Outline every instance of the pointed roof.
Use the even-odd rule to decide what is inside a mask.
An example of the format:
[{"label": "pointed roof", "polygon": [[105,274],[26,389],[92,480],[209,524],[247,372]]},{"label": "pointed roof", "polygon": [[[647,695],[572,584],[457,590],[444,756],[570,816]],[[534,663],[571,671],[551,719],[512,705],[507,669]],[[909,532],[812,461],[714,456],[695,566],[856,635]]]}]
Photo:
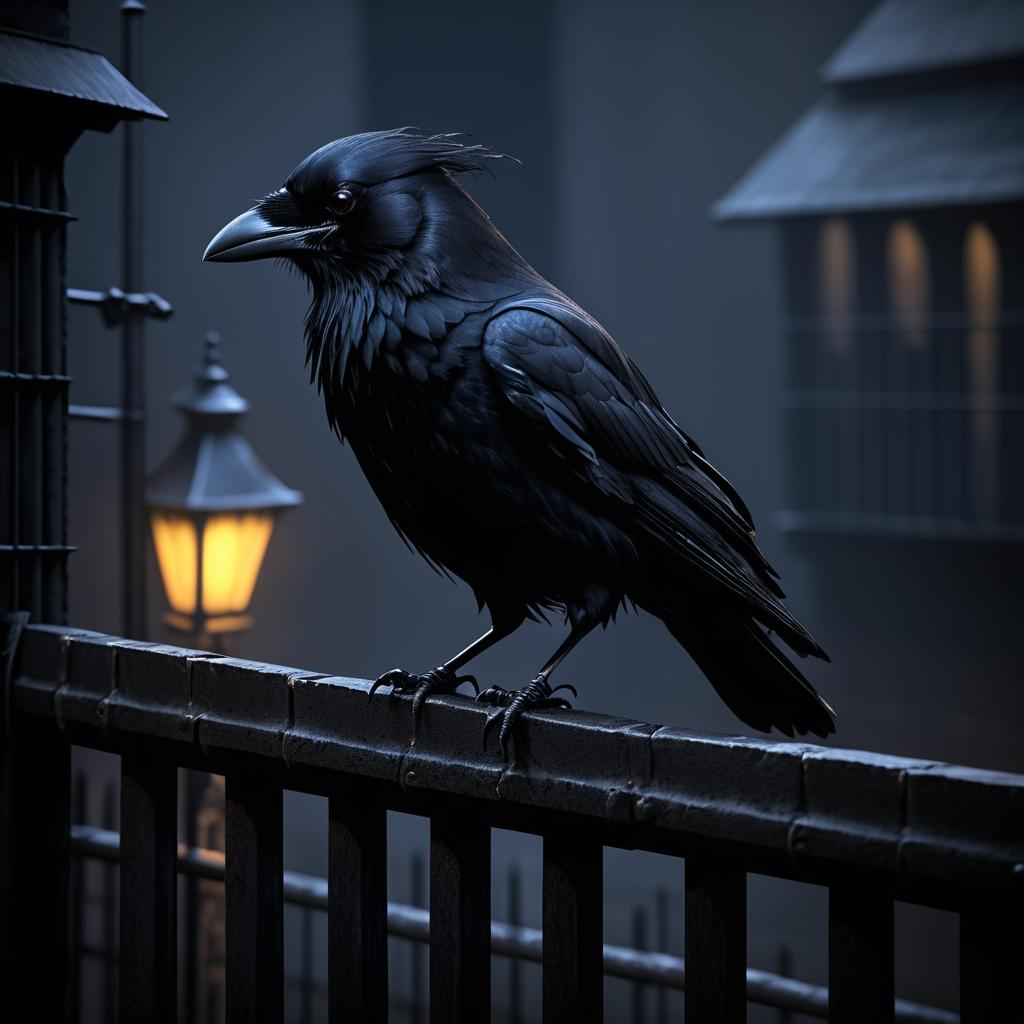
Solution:
[{"label": "pointed roof", "polygon": [[824,66],[822,75],[826,82],[837,83],[932,72],[1024,57],[1024,23],[1021,0],[890,0],[877,7],[842,45]]},{"label": "pointed roof", "polygon": [[853,34],[822,69],[828,92],[788,130],[712,208],[720,219],[781,217],[875,210],[1007,202],[1024,199],[1024,4],[1019,0],[886,0]]},{"label": "pointed roof", "polygon": [[0,27],[0,95],[6,103],[21,104],[27,96],[48,97],[75,104],[89,121],[99,121],[98,127],[109,127],[118,120],[143,118],[166,119],[167,115],[113,67],[103,55],[57,39],[40,37]]}]

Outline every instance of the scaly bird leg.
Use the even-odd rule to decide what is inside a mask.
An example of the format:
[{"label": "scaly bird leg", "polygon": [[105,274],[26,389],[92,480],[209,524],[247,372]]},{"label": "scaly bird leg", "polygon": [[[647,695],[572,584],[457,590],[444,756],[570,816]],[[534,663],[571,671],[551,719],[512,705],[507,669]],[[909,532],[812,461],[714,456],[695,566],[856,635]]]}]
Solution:
[{"label": "scaly bird leg", "polygon": [[498,686],[491,687],[478,695],[477,700],[485,704],[498,705],[498,709],[489,715],[484,728],[484,744],[494,725],[500,721],[499,742],[503,756],[507,759],[509,754],[509,742],[517,721],[525,711],[533,709],[557,708],[566,709],[572,707],[566,699],[553,696],[559,690],[565,689],[577,696],[575,688],[566,683],[552,689],[548,682],[549,677],[571,651],[596,626],[595,621],[574,625],[568,636],[534,679],[521,690],[510,691]]},{"label": "scaly bird leg", "polygon": [[371,686],[370,698],[380,686],[391,686],[394,692],[413,694],[412,708],[414,719],[418,716],[427,697],[436,693],[452,693],[464,682],[470,683],[479,695],[479,688],[473,675],[457,675],[458,669],[515,631],[523,620],[521,616],[517,621],[509,620],[493,624],[488,631],[448,661],[434,669],[422,674],[415,674],[396,668],[382,674]]}]

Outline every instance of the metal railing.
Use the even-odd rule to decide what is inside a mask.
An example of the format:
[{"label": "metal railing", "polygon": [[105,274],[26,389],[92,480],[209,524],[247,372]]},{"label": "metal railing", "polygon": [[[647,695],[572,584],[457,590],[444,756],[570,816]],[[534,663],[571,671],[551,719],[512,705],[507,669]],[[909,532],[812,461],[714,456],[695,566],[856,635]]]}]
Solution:
[{"label": "metal railing", "polygon": [[[957,911],[961,921],[961,1021],[1004,1020],[1021,958],[1021,893],[1024,886],[1024,777],[812,745],[707,735],[572,711],[529,715],[512,763],[482,743],[484,710],[465,698],[429,701],[414,736],[408,698],[381,696],[368,701],[369,683],[50,626],[31,626],[22,638],[13,680],[13,868],[18,888],[61,893],[70,851],[68,748],[72,742],[121,754],[121,926],[120,1003],[122,1020],[174,1020],[176,987],[177,766],[216,772],[226,777],[226,956],[228,1021],[280,1020],[284,1009],[282,795],[284,788],[329,796],[330,852],[326,892],[329,952],[330,1020],[385,1020],[387,1010],[386,810],[429,816],[431,824],[429,917],[408,924],[429,933],[429,1004],[431,1021],[483,1021],[490,1008],[490,830],[498,826],[543,836],[543,932],[517,935],[542,961],[544,1020],[600,1021],[607,956],[602,927],[602,849],[606,846],[641,849],[685,858],[685,965],[669,956],[685,991],[687,1021],[742,1021],[751,984],[746,962],[746,875],[755,872],[829,887],[829,1021],[894,1020],[894,900]],[[54,965],[67,955],[66,931],[50,939]],[[57,922],[60,899],[40,909]],[[19,849],[18,836],[32,835],[31,849]]]},{"label": "metal railing", "polygon": [[[603,950],[603,975],[667,989],[685,991],[685,963],[683,958],[668,953],[604,943]],[[771,972],[748,967],[746,973],[746,1002],[823,1018],[829,1017],[828,988]],[[493,955],[543,963],[543,932],[536,928],[492,919],[490,926],[490,948]],[[287,870],[283,874],[284,901],[309,910],[330,911],[330,894],[327,879]],[[79,856],[116,864],[120,858],[120,838],[118,832],[93,826],[72,825],[72,852]],[[387,901],[387,927],[388,935],[430,945],[430,916],[426,907]],[[221,851],[178,845],[178,874],[221,882],[225,881],[225,857]],[[897,998],[894,1013],[895,1024],[955,1024],[959,1019],[955,1013]],[[312,984],[307,974],[302,985]],[[308,971],[309,961],[303,963],[304,972]]]},{"label": "metal railing", "polygon": [[786,331],[789,354],[789,389],[784,396],[789,507],[777,516],[778,525],[789,532],[1019,541],[1024,537],[1024,486],[1017,468],[1023,455],[1024,369],[1016,355],[1024,339],[1024,311],[1008,309],[981,322],[966,314],[936,314],[907,321],[893,315],[791,318]]}]

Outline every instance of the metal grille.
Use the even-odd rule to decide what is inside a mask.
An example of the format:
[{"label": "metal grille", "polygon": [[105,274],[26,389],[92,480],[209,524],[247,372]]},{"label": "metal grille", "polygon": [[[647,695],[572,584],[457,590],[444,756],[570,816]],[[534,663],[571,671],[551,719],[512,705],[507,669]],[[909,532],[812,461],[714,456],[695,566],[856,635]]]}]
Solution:
[{"label": "metal grille", "polygon": [[[1017,253],[1020,213],[1012,208],[983,216],[952,212],[931,213],[914,220],[869,216],[796,223],[785,227],[789,314],[786,330],[789,369],[785,408],[789,499],[779,524],[787,529],[1024,541],[1024,479],[1018,471],[1024,454],[1024,315]],[[899,226],[914,234],[919,261],[916,285],[910,281],[910,308],[899,309],[900,289],[909,286],[886,243]],[[988,267],[987,295],[971,295],[970,258],[966,244],[973,226],[992,238],[995,266]],[[837,222],[845,227],[846,248],[830,255],[821,241]]]},{"label": "metal grille", "polygon": [[70,216],[64,210],[62,175],[63,153],[27,150],[0,153],[0,374],[0,444],[5,470],[0,476],[0,607],[26,609],[35,620],[63,622],[66,616],[67,527],[65,514],[67,377],[63,304],[65,228]]}]

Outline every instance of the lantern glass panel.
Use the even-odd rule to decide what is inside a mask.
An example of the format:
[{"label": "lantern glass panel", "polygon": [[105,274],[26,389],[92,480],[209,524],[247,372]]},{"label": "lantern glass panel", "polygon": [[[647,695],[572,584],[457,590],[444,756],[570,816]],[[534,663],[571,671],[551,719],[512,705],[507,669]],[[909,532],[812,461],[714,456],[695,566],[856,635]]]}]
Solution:
[{"label": "lantern glass panel", "polygon": [[184,513],[154,510],[151,515],[152,529],[158,562],[166,596],[169,604],[174,611],[187,615],[195,614],[196,608],[197,535],[194,520]]},{"label": "lantern glass panel", "polygon": [[274,516],[269,511],[237,513],[220,513],[209,516],[205,524],[202,553],[203,611],[207,616],[243,611],[248,607],[274,525]]}]

